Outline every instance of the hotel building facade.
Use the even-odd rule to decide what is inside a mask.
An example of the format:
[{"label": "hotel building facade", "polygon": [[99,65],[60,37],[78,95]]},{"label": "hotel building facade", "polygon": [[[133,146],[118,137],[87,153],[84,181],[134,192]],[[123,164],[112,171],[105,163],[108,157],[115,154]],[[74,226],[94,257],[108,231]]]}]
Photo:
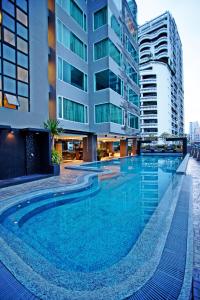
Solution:
[{"label": "hotel building facade", "polygon": [[39,129],[43,128],[43,122],[50,118],[59,120],[64,132],[57,140],[56,144],[59,151],[68,150],[66,141],[75,140],[81,142],[83,150],[83,159],[87,161],[96,160],[96,141],[105,142],[110,150],[115,140],[121,143],[121,154],[125,155],[127,151],[127,139],[135,137],[139,132],[139,84],[137,11],[137,6],[134,0],[104,0],[100,1],[88,0],[36,0],[32,1],[24,0],[2,0],[0,10],[1,15],[0,78],[0,120],[1,130],[11,127],[18,129],[30,128]]},{"label": "hotel building facade", "polygon": [[162,15],[146,23],[139,28],[139,35],[140,75],[141,99],[140,97],[141,123],[141,136],[147,136],[152,135],[159,136],[163,133],[166,133],[177,136],[182,136],[184,133],[184,101],[183,78],[182,49],[182,45],[176,25],[175,21],[169,12],[167,12]]}]

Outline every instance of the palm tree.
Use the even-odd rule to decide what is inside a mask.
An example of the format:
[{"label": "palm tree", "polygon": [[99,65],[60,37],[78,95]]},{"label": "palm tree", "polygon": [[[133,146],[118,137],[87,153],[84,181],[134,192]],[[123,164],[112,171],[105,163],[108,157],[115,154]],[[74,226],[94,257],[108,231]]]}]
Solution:
[{"label": "palm tree", "polygon": [[62,128],[60,128],[58,127],[60,122],[57,120],[53,119],[49,119],[49,120],[46,121],[48,122],[44,122],[44,128],[49,130],[51,135],[51,147],[53,151],[54,148],[54,142],[55,136],[60,134],[63,131]]}]

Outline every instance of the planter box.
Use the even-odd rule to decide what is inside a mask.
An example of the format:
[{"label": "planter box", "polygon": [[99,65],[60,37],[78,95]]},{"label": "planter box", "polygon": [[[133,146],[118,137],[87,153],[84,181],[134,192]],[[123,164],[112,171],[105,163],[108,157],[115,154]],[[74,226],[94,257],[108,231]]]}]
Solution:
[{"label": "planter box", "polygon": [[59,176],[60,174],[60,165],[58,164],[52,164],[50,170],[51,170],[51,174],[53,174],[55,176]]}]

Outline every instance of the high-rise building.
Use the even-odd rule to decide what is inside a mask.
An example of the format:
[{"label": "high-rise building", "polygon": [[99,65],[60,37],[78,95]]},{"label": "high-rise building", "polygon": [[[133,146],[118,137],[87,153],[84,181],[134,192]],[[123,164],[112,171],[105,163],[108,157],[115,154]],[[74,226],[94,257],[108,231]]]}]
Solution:
[{"label": "high-rise building", "polygon": [[183,79],[182,46],[175,20],[168,11],[160,16],[146,23],[139,28],[139,48],[140,78],[141,96],[140,100],[141,108],[141,134],[144,136],[152,135],[159,136],[163,133],[167,133],[177,136],[182,136],[184,132],[184,100]]},{"label": "high-rise building", "polygon": [[[24,0],[2,0],[0,6],[1,19],[0,74],[0,125],[7,125],[17,128],[43,128],[43,122],[50,118],[58,119],[64,131],[62,136],[56,138],[56,147],[62,152],[64,159],[73,158],[80,147],[84,155],[76,155],[86,160],[96,160],[96,145],[97,141],[105,144],[108,151],[113,151],[113,141],[121,142],[121,148],[127,149],[127,139],[136,136],[139,132],[139,83],[137,10],[136,0],[106,0],[100,1],[86,0],[36,0],[32,1]],[[72,156],[69,152],[71,148],[75,149]]]},{"label": "high-rise building", "polygon": [[189,127],[189,139],[191,143],[200,142],[200,126],[198,122],[197,121],[195,122],[190,122]]}]

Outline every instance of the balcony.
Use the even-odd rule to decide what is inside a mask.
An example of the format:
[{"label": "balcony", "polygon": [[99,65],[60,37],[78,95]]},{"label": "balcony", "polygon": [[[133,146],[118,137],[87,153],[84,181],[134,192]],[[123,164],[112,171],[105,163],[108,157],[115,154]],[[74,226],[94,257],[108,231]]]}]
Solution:
[{"label": "balcony", "polygon": [[140,128],[151,127],[158,127],[158,123],[147,123],[139,125],[142,127]]},{"label": "balcony", "polygon": [[152,105],[144,106],[144,105],[139,107],[143,110],[148,109],[146,110],[151,109],[157,109],[157,105]]}]

